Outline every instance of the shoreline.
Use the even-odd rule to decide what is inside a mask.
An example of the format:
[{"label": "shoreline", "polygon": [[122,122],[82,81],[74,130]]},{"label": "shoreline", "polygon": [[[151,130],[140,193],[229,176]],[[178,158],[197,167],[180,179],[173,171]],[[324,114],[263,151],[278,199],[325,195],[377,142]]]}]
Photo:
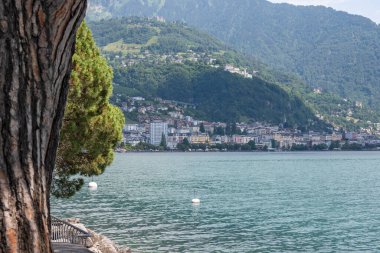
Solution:
[{"label": "shoreline", "polygon": [[380,149],[365,149],[361,150],[306,150],[294,151],[288,150],[284,151],[280,150],[270,151],[246,151],[242,150],[232,151],[233,150],[227,151],[215,151],[211,150],[207,151],[182,151],[178,150],[168,151],[162,151],[158,150],[154,151],[115,151],[115,153],[123,154],[126,153],[300,153],[327,152],[332,152],[336,153],[345,152],[380,152]]},{"label": "shoreline", "polygon": [[129,247],[125,246],[121,246],[116,243],[112,240],[105,236],[87,227],[82,223],[81,223],[79,218],[67,218],[69,219],[65,219],[65,221],[78,228],[90,233],[91,237],[86,239],[85,246],[88,250],[94,253],[132,253],[132,251]]}]

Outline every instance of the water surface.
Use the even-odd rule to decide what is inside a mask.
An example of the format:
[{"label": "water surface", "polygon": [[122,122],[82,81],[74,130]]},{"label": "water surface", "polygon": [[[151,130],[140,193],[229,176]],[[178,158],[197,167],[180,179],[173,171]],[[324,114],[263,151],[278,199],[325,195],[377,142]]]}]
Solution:
[{"label": "water surface", "polygon": [[[99,186],[98,191],[92,192],[85,188],[70,200],[53,200],[53,214],[64,218],[77,217],[89,227],[106,235],[121,245],[128,245],[135,252],[310,252],[339,252],[343,251],[374,252],[380,251],[380,152],[320,152],[318,153],[163,153],[117,154],[113,165],[107,169],[106,173],[96,179]],[[191,205],[191,200],[194,196],[194,190],[202,203],[198,206]]]}]

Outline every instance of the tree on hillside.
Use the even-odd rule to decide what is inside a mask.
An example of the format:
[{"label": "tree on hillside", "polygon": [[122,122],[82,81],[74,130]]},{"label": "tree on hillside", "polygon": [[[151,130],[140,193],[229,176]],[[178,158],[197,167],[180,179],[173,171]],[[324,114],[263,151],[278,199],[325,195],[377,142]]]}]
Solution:
[{"label": "tree on hillside", "polygon": [[205,129],[203,121],[200,125],[200,131],[201,133],[205,133],[206,132]]},{"label": "tree on hillside", "polygon": [[219,126],[215,128],[213,134],[213,135],[217,135],[224,136],[225,134],[225,129],[223,127]]},{"label": "tree on hillside", "polygon": [[181,143],[184,144],[186,146],[190,146],[190,142],[189,142],[188,138],[184,138],[183,142]]},{"label": "tree on hillside", "polygon": [[167,144],[166,137],[164,133],[162,133],[161,142],[160,143],[160,147],[164,148],[162,149],[167,149]]},{"label": "tree on hillside", "polygon": [[15,253],[42,253],[51,252],[49,229],[50,221],[49,198],[61,124],[65,107],[71,68],[71,57],[74,52],[75,40],[75,34],[85,14],[87,0],[45,0],[23,1],[1,0],[0,5],[0,147],[0,215],[0,252]]},{"label": "tree on hillside", "polygon": [[77,32],[77,40],[76,49],[73,59],[73,71],[71,75],[68,99],[61,134],[61,140],[58,149],[55,173],[54,174],[52,194],[58,197],[69,197],[73,195],[80,189],[83,184],[83,179],[80,177],[70,178],[74,175],[89,176],[94,176],[102,174],[107,166],[113,161],[113,151],[117,143],[121,138],[122,129],[124,122],[124,117],[121,111],[116,107],[109,103],[109,99],[112,93],[112,70],[108,65],[105,58],[100,55],[100,52],[93,39],[91,32],[84,21]]},{"label": "tree on hillside", "polygon": [[188,139],[186,138],[184,138],[183,142],[178,144],[177,143],[177,148],[180,150],[184,151],[188,151],[191,146],[191,145]]},{"label": "tree on hillside", "polygon": [[225,133],[227,136],[231,136],[232,135],[231,124],[229,123],[228,122],[225,129]]},{"label": "tree on hillside", "polygon": [[256,145],[255,141],[252,140],[248,142],[248,146],[249,145],[251,150],[256,150]]},{"label": "tree on hillside", "polygon": [[329,147],[329,150],[332,150],[341,148],[340,141],[332,141]]}]

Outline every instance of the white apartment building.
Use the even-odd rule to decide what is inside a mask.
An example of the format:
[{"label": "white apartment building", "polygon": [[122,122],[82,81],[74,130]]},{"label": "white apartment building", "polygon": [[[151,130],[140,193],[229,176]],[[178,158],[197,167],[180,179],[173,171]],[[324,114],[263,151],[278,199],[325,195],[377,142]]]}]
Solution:
[{"label": "white apartment building", "polygon": [[166,139],[167,138],[168,126],[169,125],[165,122],[152,122],[154,123],[150,123],[150,143],[157,146],[160,145],[162,138],[163,133]]}]

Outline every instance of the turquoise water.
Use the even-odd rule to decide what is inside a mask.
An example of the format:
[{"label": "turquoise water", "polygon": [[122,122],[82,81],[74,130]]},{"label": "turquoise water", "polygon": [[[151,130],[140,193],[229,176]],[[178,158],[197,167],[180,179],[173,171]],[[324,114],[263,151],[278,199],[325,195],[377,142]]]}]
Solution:
[{"label": "turquoise water", "polygon": [[[114,163],[103,175],[95,179],[100,187],[94,192],[84,189],[70,200],[53,200],[53,214],[63,217],[78,217],[89,227],[108,236],[122,245],[128,245],[135,252],[338,252],[344,251],[371,252],[380,252],[380,152],[352,152],[321,153],[167,153],[117,154]],[[191,200],[194,196],[195,189],[202,203],[198,206],[191,205]]]}]

